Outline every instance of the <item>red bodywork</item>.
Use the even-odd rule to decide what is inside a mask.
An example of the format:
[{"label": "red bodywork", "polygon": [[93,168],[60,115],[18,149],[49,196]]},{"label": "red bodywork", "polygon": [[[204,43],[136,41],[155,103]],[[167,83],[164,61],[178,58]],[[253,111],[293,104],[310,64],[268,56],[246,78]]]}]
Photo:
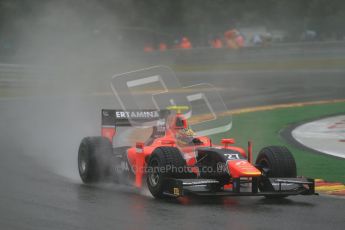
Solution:
[{"label": "red bodywork", "polygon": [[[239,152],[245,159],[232,160],[227,162],[227,165],[232,178],[249,177],[261,176],[261,172],[249,162],[252,160],[251,151],[251,142],[248,143],[248,158],[246,152],[242,147],[232,146],[236,143],[234,139],[222,139],[222,145],[213,145],[209,137],[203,136],[196,136],[194,137],[200,140],[200,144],[196,145],[180,145],[177,136],[182,129],[187,129],[188,127],[187,121],[181,113],[170,115],[166,126],[166,131],[164,136],[156,138],[150,144],[146,145],[142,142],[137,142],[136,145],[127,150],[127,157],[129,162],[135,173],[135,186],[141,188],[144,174],[144,169],[147,165],[150,156],[157,147],[168,146],[179,148],[186,162],[187,166],[191,167],[194,173],[198,174],[199,169],[195,166],[196,162],[196,149],[202,147],[213,147],[233,150]],[[102,135],[112,141],[115,134],[115,127],[102,127]],[[232,185],[229,184],[227,187]]]}]

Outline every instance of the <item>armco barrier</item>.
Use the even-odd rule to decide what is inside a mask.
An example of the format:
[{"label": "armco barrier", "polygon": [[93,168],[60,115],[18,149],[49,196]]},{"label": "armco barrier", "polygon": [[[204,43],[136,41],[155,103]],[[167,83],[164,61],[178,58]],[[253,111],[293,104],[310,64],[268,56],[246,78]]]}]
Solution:
[{"label": "armco barrier", "polygon": [[37,73],[39,73],[43,70],[39,68],[31,65],[15,64],[0,63],[0,90],[1,88],[12,87],[20,87],[28,85],[32,80],[37,78]]},{"label": "armco barrier", "polygon": [[228,63],[235,62],[258,61],[276,60],[295,59],[302,58],[306,59],[311,58],[345,58],[345,42],[308,42],[304,43],[276,44],[270,46],[262,47],[246,47],[241,49],[233,50],[225,48],[220,49],[204,48],[197,48],[189,50],[173,50],[165,52],[161,52],[157,51],[140,55],[147,59],[165,61],[172,61],[176,64],[205,64]]},{"label": "armco barrier", "polygon": [[[247,62],[276,61],[290,59],[316,59],[339,58],[345,58],[345,42],[306,42],[304,43],[290,43],[274,44],[264,47],[246,47],[241,49],[235,50],[224,48],[220,49],[206,48],[196,48],[188,50],[168,50],[163,52],[157,51],[146,53],[141,51],[121,53],[121,57],[114,54],[114,56],[105,60],[95,59],[92,57],[81,58],[87,62],[86,67],[90,66],[88,64],[113,63],[119,66],[123,64],[131,66],[131,63],[139,63],[143,66],[164,64],[168,65],[179,64],[177,65],[190,64],[217,64],[230,63]],[[34,71],[44,69],[44,67],[33,67],[29,65],[0,64],[0,75],[5,72]],[[30,63],[30,58],[23,56],[18,57],[13,57],[6,63]],[[6,57],[0,57],[0,60],[6,60]]]}]

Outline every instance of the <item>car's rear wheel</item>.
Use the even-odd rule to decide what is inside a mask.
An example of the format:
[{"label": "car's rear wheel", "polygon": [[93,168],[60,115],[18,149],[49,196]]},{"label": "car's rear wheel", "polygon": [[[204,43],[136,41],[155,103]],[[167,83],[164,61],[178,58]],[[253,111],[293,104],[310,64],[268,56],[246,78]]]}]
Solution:
[{"label": "car's rear wheel", "polygon": [[81,178],[84,183],[95,183],[103,181],[107,179],[110,174],[110,170],[111,164],[110,165],[112,154],[112,144],[107,138],[98,136],[100,137],[87,137],[83,138],[79,147],[78,154],[78,165],[79,173]]},{"label": "car's rear wheel", "polygon": [[[282,177],[283,178],[291,178],[296,177],[297,173],[295,160],[293,156],[289,150],[285,147],[281,146],[270,146],[262,149],[257,156],[256,163],[262,171],[264,175],[260,179],[258,184],[260,191],[264,192],[268,192],[272,191],[272,187],[269,183],[268,178]],[[266,198],[281,198],[286,197],[286,195],[267,195]]]},{"label": "car's rear wheel", "polygon": [[188,175],[186,166],[186,162],[178,149],[173,147],[159,147],[154,150],[149,159],[148,165],[147,176],[147,185],[149,190],[154,197],[159,198],[163,198],[167,196],[164,194],[165,184],[165,179],[169,177],[176,178],[184,178]]}]

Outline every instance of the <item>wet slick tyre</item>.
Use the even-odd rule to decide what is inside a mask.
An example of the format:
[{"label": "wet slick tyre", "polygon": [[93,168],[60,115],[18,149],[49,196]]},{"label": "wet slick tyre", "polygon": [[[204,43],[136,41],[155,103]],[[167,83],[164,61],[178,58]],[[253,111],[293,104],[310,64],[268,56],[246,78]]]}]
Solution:
[{"label": "wet slick tyre", "polygon": [[98,136],[96,137],[87,137],[83,138],[79,147],[78,154],[78,167],[80,176],[83,182],[87,184],[91,183],[95,183],[105,181],[109,177],[110,171],[110,164],[112,156],[112,145],[110,141],[104,137]]},{"label": "wet slick tyre", "polygon": [[[283,146],[270,146],[262,149],[259,153],[256,160],[256,164],[262,169],[263,175],[260,179],[258,184],[260,191],[265,192],[273,191],[269,181],[268,178],[282,177],[283,178],[293,178],[297,176],[296,164],[293,156],[287,148]],[[286,195],[267,195],[266,198],[281,198],[286,197]]]},{"label": "wet slick tyre", "polygon": [[152,195],[156,198],[163,198],[168,197],[164,192],[166,186],[165,183],[165,178],[184,178],[188,177],[186,162],[182,156],[182,155],[178,149],[174,147],[159,147],[154,150],[149,159],[148,165],[147,178],[147,184],[148,188]]}]

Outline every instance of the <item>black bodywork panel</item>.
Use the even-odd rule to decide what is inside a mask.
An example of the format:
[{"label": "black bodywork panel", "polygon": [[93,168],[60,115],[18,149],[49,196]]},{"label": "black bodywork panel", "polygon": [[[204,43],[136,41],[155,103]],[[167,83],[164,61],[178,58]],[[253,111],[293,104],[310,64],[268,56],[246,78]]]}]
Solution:
[{"label": "black bodywork panel", "polygon": [[[200,170],[200,177],[210,179],[218,179],[221,184],[226,184],[228,180],[229,182],[230,176],[228,171],[228,167],[226,167],[226,163],[230,160],[245,159],[239,152],[233,150],[221,148],[207,147],[202,147],[197,149],[197,159],[196,157],[197,162],[196,166],[198,166]],[[206,167],[213,170],[202,170],[202,167]]]}]

